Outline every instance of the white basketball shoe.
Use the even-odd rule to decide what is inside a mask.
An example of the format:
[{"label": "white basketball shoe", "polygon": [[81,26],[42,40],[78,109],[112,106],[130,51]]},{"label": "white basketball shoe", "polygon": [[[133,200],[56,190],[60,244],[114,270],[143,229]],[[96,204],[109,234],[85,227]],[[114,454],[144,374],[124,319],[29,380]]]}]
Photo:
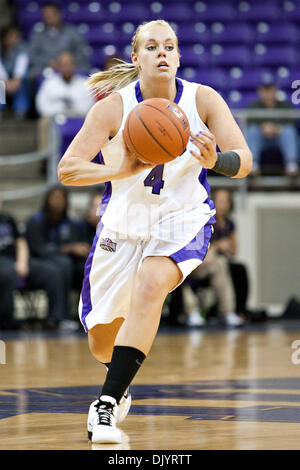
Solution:
[{"label": "white basketball shoe", "polygon": [[[131,404],[131,395],[128,387],[119,404],[115,406],[114,415],[115,420],[116,424],[122,422],[128,414]],[[88,439],[94,441],[92,438],[93,436],[93,431],[95,423],[97,423],[98,419],[98,415],[99,399],[98,399],[91,403],[89,410],[87,423],[88,433]]]},{"label": "white basketball shoe", "polygon": [[91,425],[91,441],[96,444],[109,443],[114,443],[119,444],[122,440],[122,435],[121,431],[117,428],[116,423],[116,417],[118,406],[115,399],[109,396],[102,395],[99,399],[96,404],[92,404],[90,408],[92,407],[96,410],[92,412],[93,419],[92,423],[88,423],[88,426]]}]

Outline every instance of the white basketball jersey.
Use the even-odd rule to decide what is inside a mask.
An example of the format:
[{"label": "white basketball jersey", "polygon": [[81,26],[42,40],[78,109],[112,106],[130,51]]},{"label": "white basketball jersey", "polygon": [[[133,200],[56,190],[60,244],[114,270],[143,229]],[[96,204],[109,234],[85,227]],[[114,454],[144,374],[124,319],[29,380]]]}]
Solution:
[{"label": "white basketball jersey", "polygon": [[[210,189],[206,180],[207,170],[202,168],[198,161],[190,155],[190,150],[195,150],[195,146],[189,141],[185,152],[174,160],[163,165],[158,165],[153,169],[146,169],[136,175],[107,183],[101,209],[102,224],[125,238],[143,239],[153,237],[166,241],[174,238],[179,238],[187,242],[193,238],[203,224],[203,218],[209,220],[215,213],[214,205],[208,197]],[[123,120],[117,135],[105,144],[101,152],[105,164],[116,166],[121,158],[121,138],[126,119],[129,113],[137,104],[143,100],[138,80],[118,91],[123,101]],[[177,94],[174,101],[182,108],[188,119],[191,131],[196,133],[207,128],[200,118],[196,106],[196,92],[199,84],[190,82],[177,78]]]}]

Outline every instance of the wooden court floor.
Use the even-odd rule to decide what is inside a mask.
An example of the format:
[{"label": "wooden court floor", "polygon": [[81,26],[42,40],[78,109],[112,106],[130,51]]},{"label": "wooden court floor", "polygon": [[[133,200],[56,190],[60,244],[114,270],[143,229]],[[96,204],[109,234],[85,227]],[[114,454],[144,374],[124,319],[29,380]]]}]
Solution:
[{"label": "wooden court floor", "polygon": [[59,335],[48,336],[34,333],[22,333],[12,337],[0,337],[5,347],[5,364],[0,364],[0,449],[60,449],[97,450],[144,449],[201,450],[218,449],[222,450],[251,449],[300,449],[300,322],[285,324],[278,321],[239,330],[160,330],[152,350],[136,377],[132,387],[133,403],[130,413],[120,427],[123,433],[123,442],[119,445],[93,445],[87,440],[86,421],[89,405],[97,396],[105,375],[105,368],[93,359],[89,351],[85,334]]}]

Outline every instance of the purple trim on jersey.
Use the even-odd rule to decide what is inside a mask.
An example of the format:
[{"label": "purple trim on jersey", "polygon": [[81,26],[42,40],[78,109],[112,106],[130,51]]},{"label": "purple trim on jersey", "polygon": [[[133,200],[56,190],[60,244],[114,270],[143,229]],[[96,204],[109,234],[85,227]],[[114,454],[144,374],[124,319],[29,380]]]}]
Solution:
[{"label": "purple trim on jersey", "polygon": [[201,185],[203,186],[209,196],[210,190],[210,186],[207,180],[207,169],[203,167],[199,175],[198,179]]},{"label": "purple trim on jersey", "polygon": [[[177,92],[176,96],[174,100],[175,103],[178,104],[181,98],[183,91],[183,84],[181,80],[177,78],[176,77],[177,87]],[[139,103],[143,101],[143,98],[140,87],[140,83],[138,80],[135,86],[135,92],[136,98],[138,102]]]},{"label": "purple trim on jersey", "polygon": [[[201,185],[203,186],[209,196],[210,190],[210,186],[207,180],[207,169],[203,168],[202,169],[199,175],[198,179]],[[204,204],[208,204],[211,210],[215,210],[215,206],[213,200],[208,197],[207,198],[204,202]],[[214,222],[210,222],[212,223],[216,223],[216,221],[214,218]]]},{"label": "purple trim on jersey", "polygon": [[135,91],[136,99],[138,102],[139,103],[143,101],[143,98],[140,87],[140,83],[138,80],[135,86]]},{"label": "purple trim on jersey", "polygon": [[168,256],[171,258],[177,263],[178,263],[192,259],[198,259],[203,261],[207,252],[211,237],[212,233],[212,226],[215,222],[215,218],[211,217],[207,223],[201,229],[193,239],[185,246],[176,252]]},{"label": "purple trim on jersey", "polygon": [[[93,242],[92,247],[86,262],[84,272],[84,276],[82,288],[81,293],[82,302],[81,321],[83,325],[86,333],[88,330],[86,323],[86,317],[92,309],[91,298],[90,291],[91,293],[90,280],[90,273],[94,255],[98,240],[102,231],[103,227],[101,220],[104,213],[111,197],[112,189],[111,182],[106,182],[104,191],[100,207],[100,221],[97,227],[96,233]],[[102,154],[100,152],[97,163],[101,164],[105,164]]]},{"label": "purple trim on jersey", "polygon": [[177,78],[176,77],[177,86],[178,84],[177,92],[176,96],[174,100],[175,103],[178,104],[181,98],[183,91],[183,84],[181,80]]}]

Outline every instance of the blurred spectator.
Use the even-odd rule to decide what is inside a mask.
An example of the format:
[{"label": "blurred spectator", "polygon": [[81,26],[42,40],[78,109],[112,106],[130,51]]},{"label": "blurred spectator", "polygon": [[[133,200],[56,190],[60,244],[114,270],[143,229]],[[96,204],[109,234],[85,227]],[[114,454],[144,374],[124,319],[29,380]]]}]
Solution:
[{"label": "blurred spectator", "polygon": [[[291,177],[298,173],[298,135],[295,120],[284,118],[270,118],[266,119],[260,118],[251,118],[248,120],[247,137],[247,141],[253,155],[253,168],[252,175],[256,175],[260,174],[260,159],[262,150],[271,146],[277,146],[280,150],[284,159],[285,173]],[[289,102],[277,100],[277,86],[273,76],[267,75],[263,80],[258,88],[259,100],[252,103],[248,106],[248,109],[266,109],[287,110],[292,108]]]},{"label": "blurred spectator", "polygon": [[67,189],[61,186],[55,186],[46,193],[42,210],[34,215],[28,220],[26,234],[30,249],[33,256],[49,261],[59,268],[63,278],[61,285],[65,303],[64,307],[65,317],[70,322],[64,322],[63,326],[73,328],[78,324],[71,322],[70,293],[78,276],[83,280],[83,275],[84,261],[89,253],[90,248],[89,244],[80,240],[77,223],[68,216],[68,194]]},{"label": "blurred spectator", "polygon": [[100,207],[102,199],[102,192],[99,190],[92,194],[90,200],[87,210],[86,217],[78,222],[78,226],[80,234],[81,239],[87,243],[91,247],[95,236],[98,223],[100,219],[99,215]]},{"label": "blurred spectator", "polygon": [[81,242],[86,244],[87,248],[87,252],[80,258],[79,256],[77,263],[78,263],[78,268],[75,273],[74,286],[76,290],[81,291],[85,264],[87,256],[86,254],[89,253],[90,249],[91,249],[96,232],[98,223],[100,219],[99,214],[100,206],[102,198],[102,193],[98,192],[92,194],[87,210],[86,217],[81,220],[77,221],[78,233],[79,233],[78,237]]},{"label": "blurred spectator", "polygon": [[4,28],[1,33],[0,54],[0,79],[5,83],[6,99],[8,106],[11,107],[16,117],[23,118],[29,110],[30,102],[27,84],[27,75],[29,63],[28,49],[27,45],[23,42],[19,28],[13,24]]},{"label": "blurred spectator", "polygon": [[90,93],[85,83],[87,78],[80,75],[75,72],[75,62],[73,56],[67,52],[63,52],[57,59],[57,73],[50,77],[45,79],[41,85],[36,97],[36,108],[38,113],[44,117],[49,116],[53,116],[59,113],[75,117],[85,116],[95,101],[93,97]]},{"label": "blurred spectator", "polygon": [[[212,288],[217,299],[217,310],[219,319],[229,326],[240,326],[245,321],[235,311],[234,289],[227,261],[225,257],[219,255],[213,245],[211,245],[204,260],[201,265],[192,272],[185,283],[183,292],[184,298],[185,308],[187,315],[187,324],[190,326],[201,326],[204,322],[202,317],[199,312],[201,305],[201,300],[197,290],[203,286],[203,282],[208,280],[208,285]],[[204,283],[204,289],[206,289],[206,283]]]},{"label": "blurred spectator", "polygon": [[39,76],[42,72],[44,68],[49,67],[56,69],[57,63],[56,58],[63,52],[68,51],[74,56],[76,64],[80,71],[87,72],[89,67],[88,52],[88,48],[86,43],[82,36],[78,33],[74,27],[63,22],[62,15],[59,5],[54,2],[46,2],[42,8],[43,26],[41,30],[33,32],[30,39],[30,58],[31,64],[30,75],[34,78]]},{"label": "blurred spectator", "polygon": [[29,256],[29,249],[26,240],[19,231],[16,222],[12,216],[2,211],[2,204],[0,199],[0,329],[16,329],[18,325],[14,318],[14,298],[13,293],[16,288],[43,289],[47,292],[49,309],[48,316],[48,322],[58,322],[62,319],[64,314],[63,303],[63,293],[61,290],[61,274],[58,268],[54,265]]},{"label": "blurred spectator", "polygon": [[235,292],[235,311],[244,316],[247,314],[247,301],[249,289],[249,282],[246,268],[242,263],[238,263],[234,258],[236,255],[238,246],[236,230],[234,222],[230,218],[230,213],[233,207],[233,203],[231,195],[229,191],[225,189],[218,189],[213,192],[213,197],[216,209],[216,223],[214,226],[214,231],[211,242],[214,248],[218,254],[223,256],[227,259]]},{"label": "blurred spectator", "polygon": [[241,264],[234,261],[233,258],[237,251],[237,241],[234,223],[227,217],[232,208],[232,203],[230,192],[225,189],[214,190],[213,198],[216,209],[216,221],[210,247],[202,264],[194,271],[190,275],[184,285],[184,300],[188,316],[187,320],[187,324],[191,326],[201,326],[203,323],[203,319],[199,313],[199,308],[201,301],[197,295],[197,291],[200,286],[205,289],[208,285],[213,289],[217,299],[217,309],[219,317],[229,326],[239,326],[244,323],[246,311],[246,305],[248,293],[248,279],[245,267]]}]

